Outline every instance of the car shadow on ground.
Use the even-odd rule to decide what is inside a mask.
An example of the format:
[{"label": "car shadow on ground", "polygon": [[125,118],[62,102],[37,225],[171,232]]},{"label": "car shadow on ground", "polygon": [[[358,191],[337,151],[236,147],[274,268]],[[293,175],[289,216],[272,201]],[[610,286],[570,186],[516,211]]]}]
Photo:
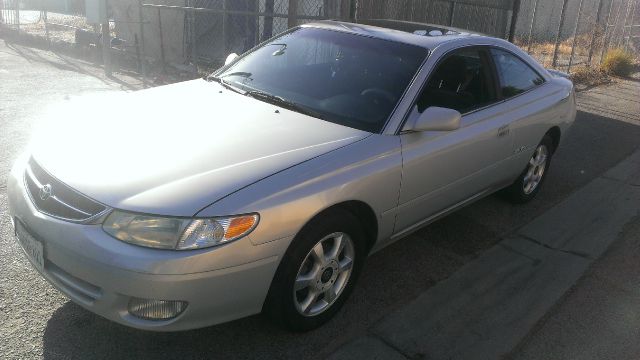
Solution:
[{"label": "car shadow on ground", "polygon": [[351,339],[362,334],[385,315],[409,302],[431,286],[448,277],[465,264],[523,225],[529,222],[632,153],[639,146],[640,126],[580,111],[577,121],[569,136],[563,142],[553,161],[544,187],[537,198],[525,205],[511,205],[495,194],[446,217],[367,258],[366,268],[353,294],[337,317],[319,329],[306,333],[290,333],[274,325],[262,316],[255,316],[203,329],[173,333],[157,333],[131,329],[104,319],[70,302],[57,309],[47,323],[43,340],[43,351],[45,359],[76,358],[255,358],[323,358]]},{"label": "car shadow on ground", "polygon": [[[437,282],[447,277],[461,266],[480,249],[485,248],[497,238],[495,233],[481,226],[470,224],[461,216],[452,215],[434,224],[426,230],[405,239],[370,257],[357,287],[338,317],[319,329],[305,333],[294,333],[281,329],[264,316],[259,315],[202,329],[182,332],[160,333],[132,329],[112,322],[92,313],[69,301],[55,311],[52,317],[48,320],[44,335],[44,357],[48,359],[69,358],[198,358],[202,357],[225,358],[321,358],[327,355],[349,340],[363,333],[370,326],[387,313],[406,303]],[[453,238],[458,238],[456,247],[452,249],[438,246],[447,242],[451,243]],[[426,237],[434,240],[424,241]]]}]

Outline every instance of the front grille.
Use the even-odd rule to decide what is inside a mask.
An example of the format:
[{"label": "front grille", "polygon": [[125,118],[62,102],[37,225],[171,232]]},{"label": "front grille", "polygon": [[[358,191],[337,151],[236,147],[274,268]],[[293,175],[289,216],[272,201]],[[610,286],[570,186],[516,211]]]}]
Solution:
[{"label": "front grille", "polygon": [[105,211],[107,207],[87,197],[72,189],[48,173],[31,158],[27,165],[24,178],[26,187],[32,201],[39,211],[46,214],[59,219],[76,222],[81,222],[89,219]]}]

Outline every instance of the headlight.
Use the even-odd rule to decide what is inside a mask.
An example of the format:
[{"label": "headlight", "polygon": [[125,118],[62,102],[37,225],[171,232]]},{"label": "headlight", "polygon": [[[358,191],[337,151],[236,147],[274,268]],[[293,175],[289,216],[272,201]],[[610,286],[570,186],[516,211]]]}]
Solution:
[{"label": "headlight", "polygon": [[103,229],[113,237],[122,241],[137,245],[155,248],[184,250],[205,248],[231,242],[249,234],[258,223],[259,215],[253,214],[220,218],[188,218],[166,217],[148,215],[125,212],[116,210],[110,214],[103,224]]}]

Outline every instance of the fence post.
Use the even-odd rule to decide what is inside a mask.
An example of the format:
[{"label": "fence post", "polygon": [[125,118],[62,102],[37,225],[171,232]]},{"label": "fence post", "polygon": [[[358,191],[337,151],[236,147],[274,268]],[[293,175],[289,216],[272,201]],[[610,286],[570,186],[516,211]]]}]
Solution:
[{"label": "fence post", "polygon": [[147,87],[146,76],[145,56],[144,41],[144,31],[143,8],[143,0],[138,0],[139,14],[139,23],[140,43],[139,41],[140,50],[141,56],[140,54],[141,71],[143,86],[145,88]]},{"label": "fence post", "polygon": [[637,11],[637,5],[638,1],[636,0],[633,4],[633,10],[631,14],[631,18],[629,28],[629,35],[627,36],[627,40],[624,45],[624,49],[629,50],[629,43],[632,41],[633,37],[635,15]]},{"label": "fence post", "polygon": [[531,49],[531,44],[532,32],[534,27],[537,10],[539,1],[535,0],[534,5],[533,11],[532,18],[528,35],[528,38],[527,43],[528,41],[527,53],[530,53]]},{"label": "fence post", "polygon": [[19,0],[15,0],[15,8],[16,24],[16,28],[19,36],[20,28],[20,11],[19,7],[20,2]]},{"label": "fence post", "polygon": [[[263,32],[260,41],[264,41],[272,37],[273,33],[273,16],[264,16],[263,21]],[[275,0],[265,0],[265,14],[273,14],[274,10],[274,4]]]},{"label": "fence post", "polygon": [[41,12],[44,23],[45,31],[45,35],[47,43],[48,47],[49,46],[51,45],[48,24],[47,11],[46,4],[46,0],[41,1],[42,7],[42,12]]},{"label": "fence post", "polygon": [[223,53],[226,57],[227,51],[227,39],[229,34],[228,27],[228,17],[227,12],[228,8],[228,4],[227,0],[223,0],[222,5],[223,5],[222,24],[222,45]]},{"label": "fence post", "polygon": [[411,4],[409,18],[412,21],[414,21],[415,7],[415,1],[417,0],[411,0]]},{"label": "fence post", "polygon": [[[628,0],[630,1],[627,1],[626,12],[622,25],[621,30],[621,35],[620,39],[623,40],[624,40],[624,36],[626,28],[626,24],[628,16],[630,10],[629,9],[632,0]],[[620,42],[617,42],[617,47],[619,47]]]},{"label": "fence post", "polygon": [[111,77],[111,34],[109,34],[109,20],[108,20],[102,24],[102,60],[104,63],[104,74]]},{"label": "fence post", "polygon": [[[348,17],[349,21],[356,23],[358,20],[358,15],[357,17],[358,11],[358,1],[356,0],[350,0],[348,9],[349,11]],[[343,0],[341,1],[345,1],[347,0]]]},{"label": "fence post", "polygon": [[[111,67],[111,53],[110,55],[111,45],[110,32],[109,23],[108,10],[105,14],[106,18],[102,24],[102,38],[103,58],[104,70],[106,76],[111,76],[112,72]],[[107,10],[109,5],[107,0],[103,0],[105,1],[105,8]]]},{"label": "fence post", "polygon": [[192,25],[191,39],[192,37],[192,52],[191,56],[192,62],[194,66],[194,72],[197,76],[198,72],[198,47],[197,49],[198,41],[198,30],[196,12],[191,10],[189,13],[192,20],[191,27]]},{"label": "fence post", "polygon": [[[625,46],[625,33],[627,29],[627,23],[629,19],[629,16],[630,12],[633,16],[634,11],[635,13],[635,7],[632,13],[632,4],[635,5],[635,1],[629,0],[628,3],[623,25],[622,28],[622,32],[619,44],[618,46]],[[633,21],[633,17],[632,16],[632,21]]]},{"label": "fence post", "polygon": [[577,32],[582,15],[583,0],[580,0],[578,10],[578,15],[576,21],[576,23],[574,29],[574,36],[572,44],[572,48],[568,66],[567,71],[567,73],[570,73],[573,60],[575,52],[575,49],[577,37]]},{"label": "fence post", "polygon": [[[256,15],[251,17],[247,16],[246,19],[246,24],[248,33],[252,35],[250,39],[250,43],[249,48],[253,48],[255,46],[260,43],[259,38],[259,17],[260,16]],[[259,1],[253,0],[248,2],[248,10],[257,14],[259,11]]]},{"label": "fence post", "polygon": [[564,0],[563,3],[561,11],[560,20],[556,36],[553,57],[552,66],[554,69],[557,65],[557,62],[559,46],[561,41],[561,34],[565,19],[566,11],[568,0]]},{"label": "fence post", "polygon": [[601,21],[601,17],[602,9],[604,1],[603,0],[599,0],[598,10],[597,11],[595,24],[593,34],[590,42],[588,60],[588,64],[591,65],[594,48],[599,25]]},{"label": "fence post", "polygon": [[448,25],[452,27],[454,19],[456,7],[456,3],[455,1],[451,1],[451,5],[449,14]]},{"label": "fence post", "polygon": [[602,40],[601,51],[600,64],[602,63],[606,49],[605,46],[607,35],[607,33],[609,29],[609,23],[611,15],[613,10],[614,2],[616,0],[611,0],[609,9],[607,17],[605,23],[605,29]]},{"label": "fence post", "polygon": [[161,9],[157,7],[158,19],[159,40],[160,44],[160,55],[162,70],[162,74],[166,74],[166,63],[164,47],[163,30],[161,18]]},{"label": "fence post", "polygon": [[291,28],[297,26],[297,16],[298,0],[290,0],[288,6],[288,25],[287,23],[288,28]]},{"label": "fence post", "polygon": [[515,35],[517,19],[519,14],[521,0],[514,0],[513,4],[511,20],[510,24],[510,28],[508,37],[508,41],[513,43]]},{"label": "fence post", "polygon": [[111,59],[110,48],[111,50],[110,37],[109,22],[108,19],[102,24],[102,35],[103,45],[102,43],[103,51],[103,59],[105,75],[110,77],[112,73],[111,68]]},{"label": "fence post", "polygon": [[616,12],[616,16],[614,21],[612,25],[612,30],[609,37],[609,40],[606,46],[606,50],[608,50],[609,46],[613,40],[619,20],[620,15],[622,7],[624,3],[624,0],[620,0],[620,6],[618,7],[618,11]]}]

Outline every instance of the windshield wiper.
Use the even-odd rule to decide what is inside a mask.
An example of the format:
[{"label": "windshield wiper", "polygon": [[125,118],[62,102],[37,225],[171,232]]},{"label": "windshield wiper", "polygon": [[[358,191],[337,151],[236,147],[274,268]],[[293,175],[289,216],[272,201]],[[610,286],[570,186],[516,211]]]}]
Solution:
[{"label": "windshield wiper", "polygon": [[207,81],[212,81],[216,82],[220,84],[226,88],[241,94],[246,94],[246,91],[244,91],[232,85],[228,82],[223,79],[223,78],[211,75],[206,78]]},{"label": "windshield wiper", "polygon": [[249,90],[244,94],[259,100],[283,107],[300,113],[320,119],[324,120],[324,115],[318,112],[307,107],[285,99],[279,96],[267,93],[262,91],[256,90]]}]

